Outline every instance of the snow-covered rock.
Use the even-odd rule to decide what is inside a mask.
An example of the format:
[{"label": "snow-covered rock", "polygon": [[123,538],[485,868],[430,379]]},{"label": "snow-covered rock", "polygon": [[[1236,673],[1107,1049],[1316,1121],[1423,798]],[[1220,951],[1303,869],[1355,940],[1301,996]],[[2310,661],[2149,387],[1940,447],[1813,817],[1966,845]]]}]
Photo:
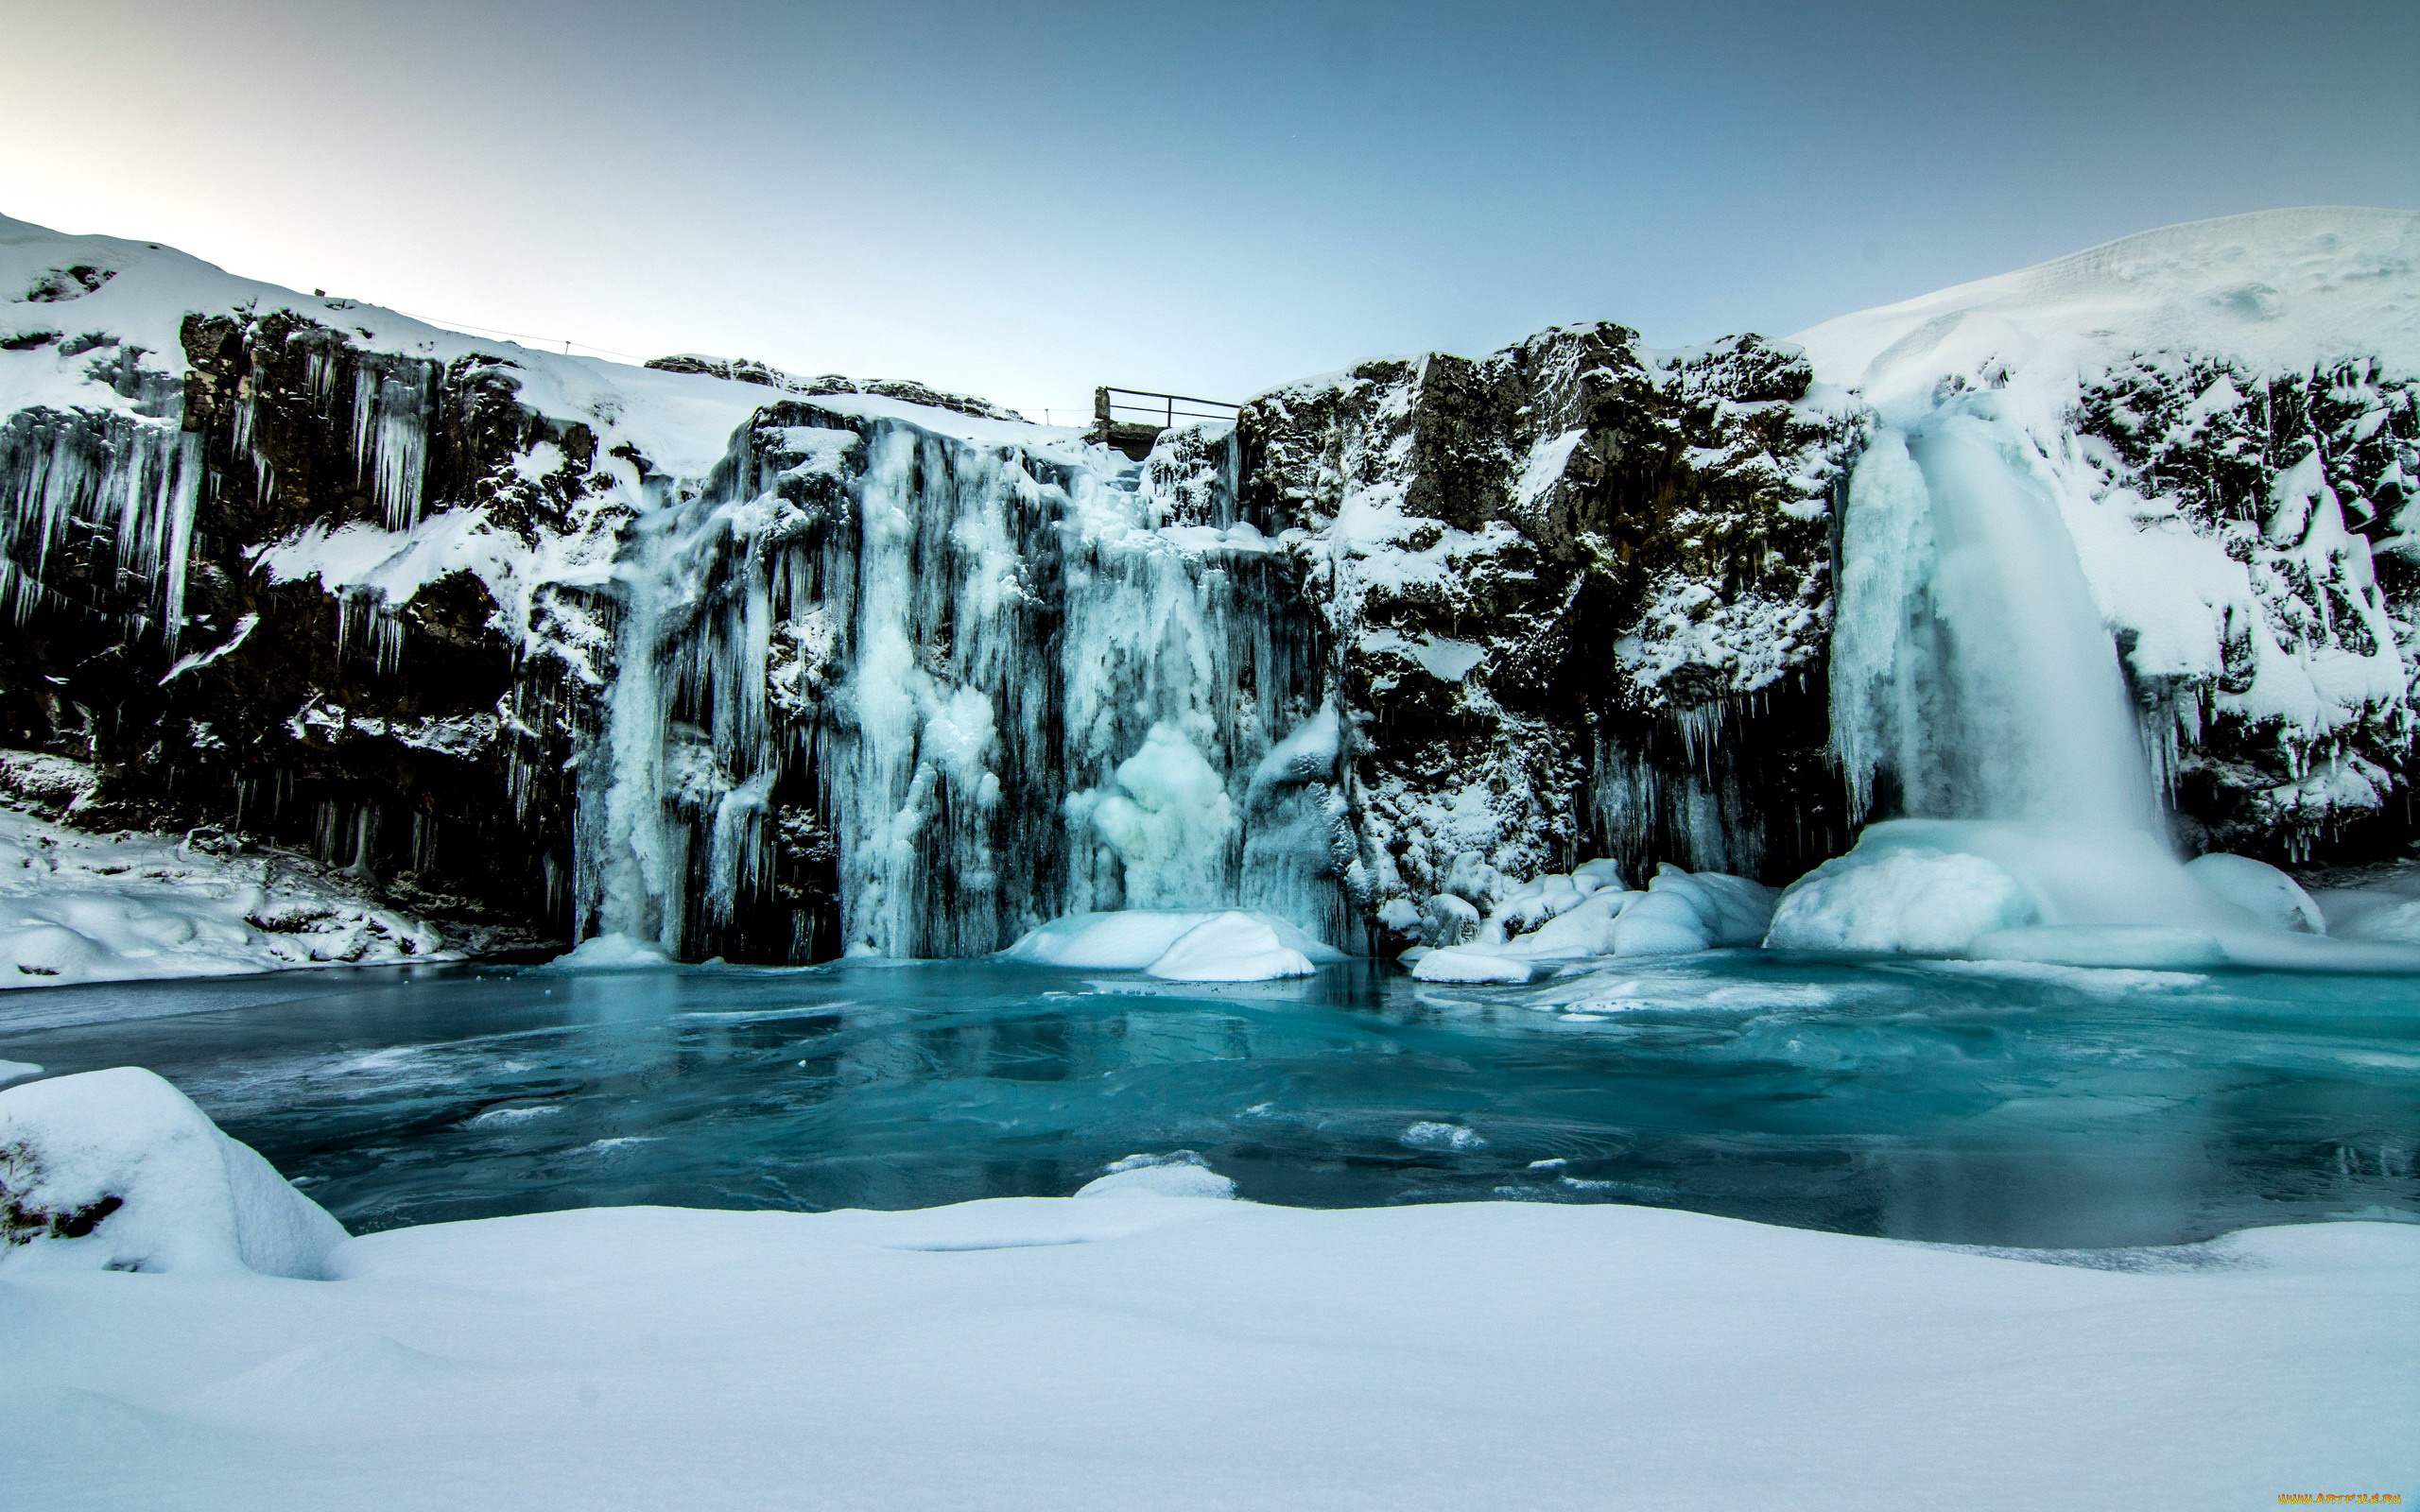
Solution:
[{"label": "snow-covered rock", "polygon": [[2189,860],[2185,868],[2202,885],[2273,929],[2313,934],[2327,933],[2326,919],[2310,895],[2287,873],[2263,862],[2223,852],[2210,852]]},{"label": "snow-covered rock", "polygon": [[185,1273],[239,1270],[306,1280],[320,1279],[330,1251],[346,1237],[343,1228],[248,1146],[233,1140],[170,1084],[145,1069],[122,1068],[23,1083],[0,1091],[0,1274],[70,1269]]},{"label": "snow-covered rock", "polygon": [[252,850],[221,837],[86,833],[0,807],[0,988],[81,982],[230,973],[320,965],[370,965],[453,959],[499,940],[495,930],[475,928],[452,940],[425,920],[380,904],[358,882],[302,858]]},{"label": "snow-covered rock", "polygon": [[2023,884],[2000,865],[1980,855],[1919,846],[1872,847],[1862,841],[1857,850],[1825,865],[1783,891],[1765,942],[1773,948],[1941,955],[1961,954],[1980,936],[2029,924],[2038,914],[2038,905]]},{"label": "snow-covered rock", "polygon": [[1426,951],[1411,966],[1411,974],[1419,980],[1441,983],[1495,983],[1517,984],[1529,981],[1532,973],[1529,963],[1495,951],[1467,948],[1443,948]]}]

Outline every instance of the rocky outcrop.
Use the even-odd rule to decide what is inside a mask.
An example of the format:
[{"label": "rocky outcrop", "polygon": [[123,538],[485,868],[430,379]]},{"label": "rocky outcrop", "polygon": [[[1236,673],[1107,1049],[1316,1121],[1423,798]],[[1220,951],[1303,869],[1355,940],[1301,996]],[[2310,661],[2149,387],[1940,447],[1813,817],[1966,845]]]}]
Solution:
[{"label": "rocky outcrop", "polygon": [[[512,366],[493,357],[440,361],[366,350],[350,332],[284,311],[190,316],[180,331],[184,374],[172,385],[124,344],[108,349],[133,413],[28,407],[0,421],[0,474],[11,494],[7,556],[19,610],[0,631],[8,744],[75,752],[103,774],[80,814],[87,823],[173,831],[211,824],[310,851],[412,896],[460,894],[513,913],[544,917],[568,866],[570,793],[563,770],[583,709],[606,670],[579,655],[600,641],[611,604],[558,583],[515,590],[487,565],[583,534],[602,560],[629,509],[598,499],[596,437],[584,426],[551,421],[519,402]],[[310,558],[369,543],[453,535],[458,564],[429,563],[406,593],[328,580]]]},{"label": "rocky outcrop", "polygon": [[1025,416],[979,397],[949,393],[911,380],[856,380],[838,373],[802,378],[750,358],[723,358],[686,352],[649,360],[644,366],[661,371],[703,375],[773,388],[803,397],[868,394],[972,416],[1025,423]]},{"label": "rocky outcrop", "polygon": [[[101,773],[74,822],[243,833],[303,850],[410,901],[451,894],[568,935],[619,932],[682,954],[757,960],[990,952],[1054,915],[1126,906],[1260,909],[1351,949],[1386,949],[1486,911],[1512,884],[1603,857],[1637,878],[1663,863],[1783,883],[1849,845],[1859,802],[1891,812],[1890,773],[1836,766],[1829,683],[1838,546],[1859,447],[1925,406],[1988,397],[2062,500],[2191,840],[2286,859],[2356,859],[2404,845],[2420,532],[2411,374],[2387,361],[2282,359],[2277,321],[2253,309],[2270,347],[2168,343],[2092,327],[2026,283],[1984,318],[1974,287],[1809,334],[1807,351],[1749,335],[1662,352],[1614,324],[1556,328],[1491,356],[1389,360],[1260,396],[1225,422],[1168,430],[1141,462],[924,385],[792,376],[747,359],[669,357],[637,369],[475,340],[366,306],[246,283],[150,245],[64,237],[1,222],[0,246],[0,746],[75,758]],[[2151,334],[2202,331],[2212,296],[2197,290]]]},{"label": "rocky outcrop", "polygon": [[2411,684],[2420,668],[2420,424],[2413,380],[2365,360],[2275,371],[2190,353],[2139,354],[2087,384],[2074,418],[2078,433],[2106,446],[2099,460],[2108,487],[2148,528],[2191,532],[2240,568],[2250,591],[2239,611],[2225,612],[2218,667],[2187,666],[2138,632],[2120,640],[2189,844],[2295,864],[2325,855],[2342,863],[2400,853],[2411,838]]},{"label": "rocky outcrop", "polygon": [[1483,360],[1441,356],[1365,365],[1338,380],[1276,391],[1247,405],[1238,422],[1242,517],[1288,542],[1336,647],[1333,693],[1353,725],[1356,850],[1346,875],[1356,902],[1405,930],[1463,856],[1516,880],[1605,854],[1638,871],[1667,859],[1689,868],[1790,876],[1845,839],[1838,782],[1824,762],[1824,650],[1829,612],[1830,482],[1854,428],[1805,404],[1810,373],[1795,352],[1749,336],[1679,353],[1647,351],[1621,326],[1554,329]]}]

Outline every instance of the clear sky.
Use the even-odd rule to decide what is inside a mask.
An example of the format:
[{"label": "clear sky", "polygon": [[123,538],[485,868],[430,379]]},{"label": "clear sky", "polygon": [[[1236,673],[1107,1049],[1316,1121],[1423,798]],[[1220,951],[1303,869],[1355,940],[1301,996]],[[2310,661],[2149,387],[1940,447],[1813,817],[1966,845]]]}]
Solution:
[{"label": "clear sky", "polygon": [[163,240],[244,274],[381,302],[448,323],[524,332],[643,356],[685,350],[755,356],[796,371],[920,378],[1039,412],[1084,405],[1098,382],[1229,398],[1387,352],[1490,350],[1548,323],[1610,317],[1670,346],[1743,329],[1775,334],[2173,221],[2305,203],[2420,208],[2420,3],[1673,5],[1231,3],[1219,5],[392,0],[377,5],[296,0],[0,0],[0,212],[58,228]]}]

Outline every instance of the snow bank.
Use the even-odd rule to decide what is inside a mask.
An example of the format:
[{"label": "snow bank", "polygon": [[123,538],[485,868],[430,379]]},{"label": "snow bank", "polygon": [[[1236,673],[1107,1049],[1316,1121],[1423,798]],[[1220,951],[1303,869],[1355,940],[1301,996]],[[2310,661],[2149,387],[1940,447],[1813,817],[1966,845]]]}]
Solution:
[{"label": "snow bank", "polygon": [[1251,914],[1230,911],[1205,920],[1184,934],[1147,968],[1148,974],[1167,980],[1199,982],[1258,981],[1312,974],[1316,969],[1305,952],[1287,945],[1270,921]]},{"label": "snow bank", "polygon": [[365,900],[349,881],[297,856],[244,852],[221,854],[166,836],[136,833],[91,834],[0,809],[0,988],[255,971],[290,967],[462,958],[432,925]]},{"label": "snow bank", "polygon": [[201,1272],[247,1269],[275,1276],[317,1280],[332,1248],[347,1237],[337,1221],[289,1184],[251,1148],[228,1138],[176,1088],[147,1070],[121,1068],[26,1083],[0,1092],[0,1274],[65,1270]]},{"label": "snow bank", "polygon": [[1466,1204],[1322,1211],[1160,1196],[1153,1200],[997,1199],[913,1211],[766,1212],[599,1209],[389,1230],[339,1245],[328,1282],[306,1289],[246,1277],[67,1275],[2,1280],[9,1339],[0,1444],[15,1497],[46,1509],[513,1506],[517,1508],[977,1507],[991,1509],[1622,1507],[2185,1508],[2273,1503],[2280,1487],[2394,1488],[2420,1475],[2408,1340],[2420,1326],[2420,1228],[2370,1222],[2258,1230],[2187,1249],[2055,1255],[1968,1252],[1616,1205]]},{"label": "snow bank", "polygon": [[2420,240],[2420,218],[2408,212],[2347,207],[2280,210],[2180,224],[2127,237],[2041,265],[1833,319],[1797,335],[1823,383],[1861,387],[1880,403],[1927,387],[1944,371],[1977,371],[1990,360],[2066,377],[2131,352],[2188,349],[2262,368],[2292,368],[2377,354],[2407,369],[2420,366],[2420,301],[2412,299],[2408,276]]},{"label": "snow bank", "polygon": [[[1036,964],[1096,970],[1150,970],[1191,934],[1216,922],[1219,929],[1174,965],[1211,962],[1220,950],[1245,943],[1265,954],[1271,946],[1301,956],[1305,972],[1316,964],[1342,961],[1345,956],[1289,922],[1271,915],[1238,911],[1201,912],[1137,909],[1068,915],[1030,930],[998,954],[1001,958]],[[1245,980],[1237,977],[1172,977],[1179,980]],[[1267,939],[1243,928],[1246,923],[1267,932]]]}]

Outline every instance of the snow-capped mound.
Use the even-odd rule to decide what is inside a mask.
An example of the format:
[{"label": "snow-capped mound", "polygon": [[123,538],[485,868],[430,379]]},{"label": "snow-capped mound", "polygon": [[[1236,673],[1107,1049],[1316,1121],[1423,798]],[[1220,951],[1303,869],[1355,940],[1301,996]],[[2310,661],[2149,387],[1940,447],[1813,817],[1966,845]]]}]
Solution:
[{"label": "snow-capped mound", "polygon": [[0,1091],[0,1270],[251,1271],[306,1280],[320,1279],[329,1252],[348,1236],[339,1223],[284,1179],[257,1152],[225,1135],[176,1088],[148,1071],[129,1067],[31,1082]]},{"label": "snow-capped mound", "polygon": [[1250,982],[1312,974],[1316,967],[1304,952],[1287,944],[1270,922],[1249,914],[1231,911],[1206,920],[1183,936],[1147,968],[1148,974],[1165,980],[1197,982]]},{"label": "snow-capped mound", "polygon": [[2301,367],[2374,357],[2405,371],[2420,370],[2420,215],[2383,209],[2320,207],[2273,211],[2182,224],[2132,235],[2050,262],[1824,322],[1796,335],[1823,383],[1858,390],[1883,406],[1920,395],[1945,374],[1972,374],[1996,364],[2010,375],[2060,383],[2135,352],[2188,351],[2258,369]]}]

